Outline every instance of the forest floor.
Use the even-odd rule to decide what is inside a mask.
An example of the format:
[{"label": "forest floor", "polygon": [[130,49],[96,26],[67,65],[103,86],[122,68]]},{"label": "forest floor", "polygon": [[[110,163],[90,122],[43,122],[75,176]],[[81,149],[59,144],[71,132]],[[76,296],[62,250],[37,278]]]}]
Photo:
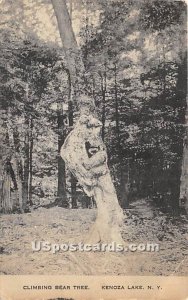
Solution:
[{"label": "forest floor", "polygon": [[51,252],[34,252],[31,246],[31,242],[35,240],[61,244],[64,243],[79,243],[87,233],[96,216],[96,209],[85,209],[69,210],[58,207],[45,208],[41,207],[29,213],[21,214],[1,215],[1,234],[4,238],[0,248],[1,255],[1,274],[37,274],[60,275],[149,275],[188,275],[187,245],[188,241],[188,237],[186,225],[186,220],[184,216],[177,220],[167,217],[156,209],[155,211],[145,200],[141,200],[134,203],[131,209],[127,210],[127,217],[123,230],[123,234],[124,240],[128,243],[158,243],[160,246],[160,252],[69,252],[64,252],[60,251],[55,254]]}]

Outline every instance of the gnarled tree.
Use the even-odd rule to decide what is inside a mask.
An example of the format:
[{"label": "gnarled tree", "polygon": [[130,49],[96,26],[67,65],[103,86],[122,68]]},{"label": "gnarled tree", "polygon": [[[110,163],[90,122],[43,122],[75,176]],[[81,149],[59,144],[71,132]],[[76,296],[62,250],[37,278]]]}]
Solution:
[{"label": "gnarled tree", "polygon": [[72,86],[74,90],[74,104],[78,109],[79,113],[79,117],[72,132],[67,137],[61,149],[61,156],[64,160],[72,173],[74,174],[88,196],[94,196],[98,210],[97,218],[93,227],[88,237],[87,242],[93,243],[100,242],[110,242],[114,241],[123,243],[121,232],[121,226],[123,222],[123,213],[119,205],[115,190],[108,167],[106,149],[101,137],[101,130],[102,124],[98,119],[97,113],[93,97],[89,91],[88,77],[91,74],[86,74],[84,66],[74,33],[65,0],[51,0],[57,20],[59,30],[71,78]]}]

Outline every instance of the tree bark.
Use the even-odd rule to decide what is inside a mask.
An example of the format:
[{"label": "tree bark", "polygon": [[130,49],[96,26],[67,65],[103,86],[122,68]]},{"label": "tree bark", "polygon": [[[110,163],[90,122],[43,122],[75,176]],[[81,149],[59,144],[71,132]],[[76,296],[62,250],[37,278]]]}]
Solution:
[{"label": "tree bark", "polygon": [[[78,48],[75,36],[72,28],[70,19],[65,0],[51,0],[57,20],[59,30],[66,56],[70,73],[72,85],[74,89],[75,101],[78,107],[80,116],[73,129],[66,139],[61,150],[61,155],[67,164],[70,170],[76,177],[88,196],[94,196],[97,204],[98,212],[97,218],[92,230],[89,234],[87,242],[97,242],[104,241],[108,242],[117,241],[123,243],[123,240],[121,236],[120,227],[122,223],[123,214],[119,205],[114,187],[107,164],[107,159],[106,150],[101,137],[100,132],[102,124],[97,118],[94,100],[87,92],[87,75],[85,72],[83,63]],[[95,154],[89,157],[86,148],[86,143],[91,146],[91,149],[97,149]]]},{"label": "tree bark", "polygon": [[6,162],[4,166],[3,172],[2,189],[2,208],[3,212],[8,213],[12,212],[13,208],[13,203],[11,197],[11,190],[10,192],[11,184],[11,179],[9,167],[8,163]]},{"label": "tree bark", "polygon": [[[68,79],[69,93],[68,97],[69,99],[68,106],[68,110],[69,128],[71,128],[72,130],[74,123],[74,114],[73,110],[72,91],[72,87],[71,78],[69,70],[67,70]],[[72,173],[70,177],[71,185],[71,200],[72,208],[75,209],[77,208],[77,192],[76,194],[77,181],[74,175]],[[72,21],[72,15],[71,17],[71,23]]]},{"label": "tree bark", "polygon": [[10,173],[11,178],[14,188],[14,190],[17,190],[18,189],[17,185],[16,178],[14,170],[12,166],[11,160],[9,159],[8,158],[7,162]]},{"label": "tree bark", "polygon": [[12,118],[10,114],[8,113],[7,127],[8,131],[9,143],[10,147],[14,150],[13,155],[11,159],[16,179],[18,191],[18,197],[19,207],[22,213],[24,208],[23,201],[23,171],[20,153],[19,134],[17,128],[12,122]]},{"label": "tree bark", "polygon": [[[15,158],[14,156],[13,161],[14,169],[16,170],[15,174],[16,173],[18,189],[18,193],[19,207],[22,213],[24,211],[23,198],[23,171],[22,164],[20,156],[20,153],[17,151],[15,154]],[[14,138],[14,146],[16,142]]]},{"label": "tree bark", "polygon": [[187,99],[187,103],[185,121],[185,135],[183,151],[182,166],[181,172],[180,189],[180,206],[182,201],[183,202],[187,213],[188,213],[188,97]]},{"label": "tree bark", "polygon": [[187,55],[185,55],[182,57],[182,61],[179,65],[178,71],[177,86],[176,85],[177,91],[176,90],[178,102],[181,100],[181,107],[178,118],[178,122],[181,126],[183,125],[185,126],[184,137],[182,134],[180,137],[176,135],[176,143],[177,145],[175,149],[180,159],[179,159],[175,170],[174,171],[175,176],[175,180],[177,188],[177,191],[174,198],[176,206],[177,212],[182,201],[185,203],[185,208],[188,212],[188,195],[187,197],[188,191],[188,168],[187,170],[188,162],[187,164],[188,158],[188,154],[187,150],[188,144],[188,109],[187,86]]},{"label": "tree bark", "polygon": [[[77,208],[77,198],[76,191],[77,181],[74,175],[72,173],[71,175],[71,196],[72,204],[72,208]],[[73,105],[71,95],[71,82],[69,82],[70,86],[69,104],[69,126],[72,127],[73,127],[74,123],[73,114]]]},{"label": "tree bark", "polygon": [[102,131],[101,133],[102,137],[103,142],[105,138],[105,130],[106,114],[106,84],[107,86],[106,81],[106,64],[105,67],[104,75],[101,74],[101,83],[102,99]]},{"label": "tree bark", "polygon": [[66,4],[66,0],[51,0],[53,6],[57,21],[60,35],[62,42],[70,74],[72,85],[74,97],[73,98],[75,108],[78,108],[81,114],[95,113],[95,108],[94,99],[91,97],[83,97],[83,95],[88,95],[88,86],[87,75],[84,66],[77,43],[72,27],[71,21]]},{"label": "tree bark", "polygon": [[69,0],[69,8],[70,14],[69,12],[70,15],[70,19],[72,24],[72,20],[73,8],[73,1],[71,0]]},{"label": "tree bark", "polygon": [[30,118],[30,124],[29,141],[29,176],[28,185],[29,183],[28,190],[28,201],[30,205],[33,205],[32,198],[32,186],[33,170],[33,162],[32,164],[33,160],[33,120],[31,116]]},{"label": "tree bark", "polygon": [[76,189],[77,185],[77,181],[74,175],[72,173],[71,175],[71,192],[72,208],[74,209],[78,208],[77,201],[77,193]]},{"label": "tree bark", "polygon": [[123,162],[122,151],[121,141],[120,132],[120,126],[119,124],[120,120],[119,104],[118,97],[117,78],[117,65],[115,62],[114,67],[114,78],[115,98],[115,113],[116,127],[117,143],[119,164],[120,176],[119,181],[120,179],[120,191],[119,195],[121,206],[122,208],[126,208],[129,206],[127,194],[128,180],[128,167],[125,167]]},{"label": "tree bark", "polygon": [[[0,142],[1,140],[0,147],[0,204],[1,212],[3,212],[7,213],[12,212],[13,208],[13,201],[11,198],[11,189],[10,191],[11,185],[11,180],[12,170],[10,161],[11,153],[8,138],[8,129],[6,125],[5,125],[7,121],[7,111],[2,109],[1,108],[0,129]],[[15,184],[15,177],[14,179],[14,186]]]},{"label": "tree bark", "polygon": [[[66,187],[66,174],[65,163],[59,155],[58,158],[58,184],[57,201],[56,201],[60,206],[65,208],[69,207],[69,204],[67,200]],[[60,150],[63,144],[65,139],[64,124],[64,119],[63,112],[59,106],[58,117],[58,153],[60,153]]]},{"label": "tree bark", "polygon": [[23,160],[23,210],[25,211],[28,205],[28,200],[29,182],[29,118],[26,114],[25,116],[24,127],[24,133],[25,137],[24,138],[24,146],[23,153],[24,151]]}]

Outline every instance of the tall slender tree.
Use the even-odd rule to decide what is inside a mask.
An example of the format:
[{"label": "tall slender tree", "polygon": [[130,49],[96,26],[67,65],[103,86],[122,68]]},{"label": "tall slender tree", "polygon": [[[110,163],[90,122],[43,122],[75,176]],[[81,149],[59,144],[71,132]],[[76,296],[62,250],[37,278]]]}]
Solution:
[{"label": "tall slender tree", "polygon": [[181,169],[180,190],[180,198],[181,202],[180,203],[183,201],[185,208],[188,214],[188,97],[186,97],[187,89],[186,88],[187,68],[186,66],[187,56],[185,55],[183,62],[179,69],[179,75],[178,86],[179,94],[183,96],[184,100],[186,98],[186,104],[184,103],[186,107],[185,117],[184,114],[184,109],[183,112],[183,120],[182,120],[185,126],[185,134],[183,146],[183,152]]},{"label": "tall slender tree", "polygon": [[[66,173],[65,162],[60,158],[62,157],[58,156],[58,182],[57,199],[56,203],[60,206],[66,208],[69,206],[68,199],[67,201],[66,186]],[[62,106],[59,102],[58,104],[58,114],[57,118],[58,134],[58,153],[60,153],[60,150],[65,140],[65,133],[64,118]]]},{"label": "tall slender tree", "polygon": [[[61,154],[71,171],[74,173],[88,195],[94,195],[98,210],[98,214],[97,219],[89,235],[89,241],[92,242],[117,240],[123,242],[121,235],[120,227],[123,215],[118,202],[114,186],[112,182],[109,170],[107,164],[107,160],[106,151],[100,135],[100,129],[102,124],[98,120],[95,107],[94,100],[88,93],[87,79],[85,73],[84,67],[72,27],[71,22],[65,0],[52,0],[52,3],[57,20],[58,26],[64,49],[71,77],[72,84],[74,89],[75,102],[79,108],[79,118],[73,130],[66,140],[61,150]],[[85,146],[87,143],[99,150],[94,156],[88,157]]]}]

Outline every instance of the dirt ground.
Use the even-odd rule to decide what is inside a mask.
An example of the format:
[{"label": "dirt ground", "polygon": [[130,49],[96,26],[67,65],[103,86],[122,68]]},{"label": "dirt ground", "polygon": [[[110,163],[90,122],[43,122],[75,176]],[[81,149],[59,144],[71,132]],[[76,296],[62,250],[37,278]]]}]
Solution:
[{"label": "dirt ground", "polygon": [[132,209],[127,210],[127,217],[123,229],[123,234],[124,240],[128,243],[159,243],[160,247],[160,252],[107,252],[58,252],[54,254],[50,252],[34,252],[31,246],[31,242],[35,240],[42,241],[48,241],[52,243],[78,243],[83,240],[96,216],[96,209],[87,209],[69,210],[58,207],[47,208],[41,207],[32,211],[31,213],[21,214],[1,215],[1,229],[2,243],[0,249],[1,274],[20,274],[76,275],[183,275],[188,275],[187,245],[188,239],[186,221],[184,216],[179,220],[174,220],[167,217],[158,211],[153,210],[147,203],[140,201],[134,203]]}]

